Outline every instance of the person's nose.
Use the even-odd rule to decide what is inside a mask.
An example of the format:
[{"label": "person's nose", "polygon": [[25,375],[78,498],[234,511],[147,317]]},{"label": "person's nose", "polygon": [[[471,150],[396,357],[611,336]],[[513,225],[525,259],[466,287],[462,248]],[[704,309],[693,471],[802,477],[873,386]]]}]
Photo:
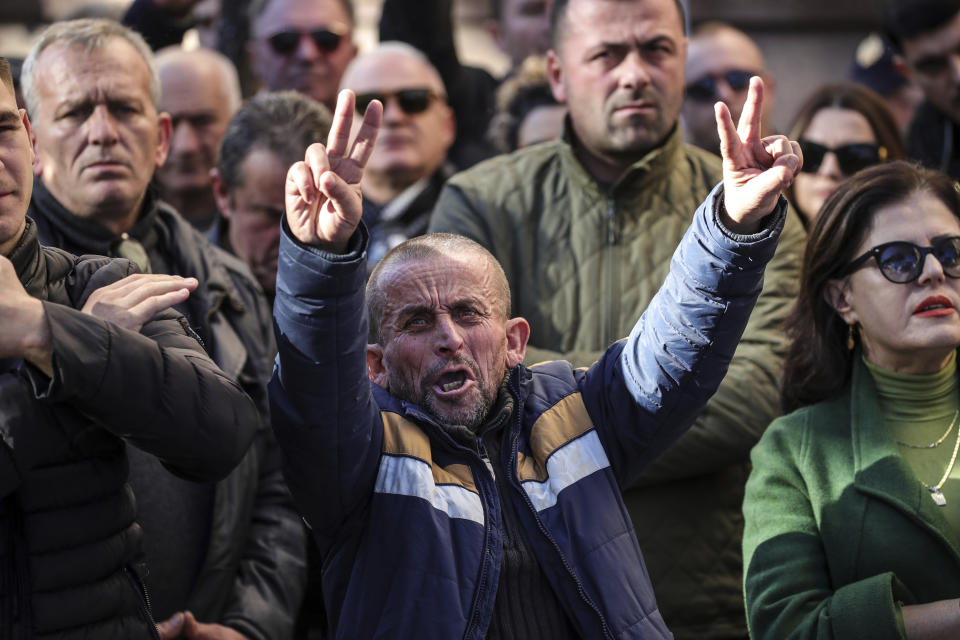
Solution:
[{"label": "person's nose", "polygon": [[845,176],[841,170],[836,154],[829,150],[825,155],[821,164],[817,171],[817,174],[830,177],[840,181]]},{"label": "person's nose", "polygon": [[183,120],[174,127],[173,134],[170,145],[170,152],[176,154],[196,153],[200,149],[199,137],[195,128],[190,122]]},{"label": "person's nose", "polygon": [[464,345],[463,337],[460,328],[449,315],[438,315],[435,327],[435,354],[448,357],[460,351]]},{"label": "person's nose", "polygon": [[310,33],[300,33],[296,53],[297,57],[304,60],[311,60],[321,57],[321,51],[312,37]]},{"label": "person's nose", "polygon": [[642,55],[639,51],[632,50],[625,55],[618,67],[618,83],[621,88],[635,90],[646,86],[650,81],[650,76],[645,62]]},{"label": "person's nose", "polygon": [[118,135],[117,124],[113,116],[106,105],[97,105],[92,111],[87,122],[88,130],[88,138],[91,143],[106,146],[114,144],[118,141]]},{"label": "person's nose", "polygon": [[941,284],[945,279],[945,275],[942,264],[932,252],[924,256],[924,261],[920,275],[917,280],[918,284]]}]

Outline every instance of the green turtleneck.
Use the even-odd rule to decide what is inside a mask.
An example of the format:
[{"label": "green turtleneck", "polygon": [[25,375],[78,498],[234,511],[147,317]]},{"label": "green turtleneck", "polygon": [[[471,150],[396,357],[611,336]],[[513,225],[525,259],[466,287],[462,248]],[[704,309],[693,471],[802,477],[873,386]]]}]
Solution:
[{"label": "green turtleneck", "polygon": [[[947,471],[960,437],[958,384],[956,374],[956,357],[951,357],[946,366],[933,374],[907,374],[888,371],[863,359],[875,382],[879,396],[880,408],[885,424],[898,444],[898,449],[919,480],[929,486],[935,486]],[[946,500],[943,513],[955,530],[960,530],[960,454],[941,490]],[[932,448],[912,448],[904,444],[925,446],[942,439],[942,443]]]}]

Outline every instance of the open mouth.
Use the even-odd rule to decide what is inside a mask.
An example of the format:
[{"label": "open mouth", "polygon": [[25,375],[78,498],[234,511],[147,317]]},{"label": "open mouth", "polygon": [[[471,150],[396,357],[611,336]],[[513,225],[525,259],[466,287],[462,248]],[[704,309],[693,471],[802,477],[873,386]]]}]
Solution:
[{"label": "open mouth", "polygon": [[436,384],[441,390],[448,393],[462,389],[468,380],[465,370],[460,370],[442,373],[437,379]]},{"label": "open mouth", "polygon": [[920,303],[914,310],[914,315],[929,316],[936,316],[952,314],[955,310],[952,302],[944,296],[931,296]]}]

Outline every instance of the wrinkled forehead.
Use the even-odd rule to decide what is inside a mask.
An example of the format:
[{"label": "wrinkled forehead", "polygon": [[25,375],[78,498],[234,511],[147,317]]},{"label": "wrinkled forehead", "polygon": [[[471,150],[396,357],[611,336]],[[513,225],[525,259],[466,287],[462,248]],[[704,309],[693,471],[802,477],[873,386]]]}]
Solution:
[{"label": "wrinkled forehead", "polygon": [[349,33],[352,26],[349,16],[343,4],[338,0],[268,0],[267,5],[254,22],[253,27],[254,37],[267,37],[280,30],[292,28],[303,31],[322,28],[326,28],[339,33]]},{"label": "wrinkled forehead", "polygon": [[35,73],[40,95],[46,94],[57,101],[82,99],[94,95],[131,99],[141,99],[152,105],[150,69],[134,46],[122,38],[114,37],[98,48],[89,50],[82,46],[55,43],[46,48],[39,56]]},{"label": "wrinkled forehead", "polygon": [[468,253],[458,256],[437,255],[425,258],[408,258],[391,263],[378,277],[385,300],[386,316],[414,307],[430,309],[435,311],[448,310],[452,307],[470,301],[480,306],[485,311],[491,311],[497,307],[498,298],[492,269],[482,256]]}]

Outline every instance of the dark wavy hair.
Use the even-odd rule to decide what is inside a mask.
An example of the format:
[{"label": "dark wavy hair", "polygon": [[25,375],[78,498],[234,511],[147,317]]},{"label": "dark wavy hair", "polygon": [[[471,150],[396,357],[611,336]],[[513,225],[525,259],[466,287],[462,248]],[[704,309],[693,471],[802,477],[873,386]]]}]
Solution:
[{"label": "dark wavy hair", "polygon": [[785,360],[781,400],[786,412],[832,398],[843,391],[850,378],[853,352],[847,348],[848,326],[828,302],[825,294],[828,282],[837,279],[844,268],[855,258],[858,248],[870,231],[876,211],[882,207],[900,202],[917,192],[929,193],[942,202],[960,220],[960,185],[944,174],[902,161],[893,161],[864,169],[840,184],[826,200],[810,231],[803,261],[798,299],[784,326],[791,341]]},{"label": "dark wavy hair", "polygon": [[[814,91],[801,106],[794,118],[789,130],[788,138],[798,140],[803,136],[817,112],[826,108],[841,108],[858,112],[866,118],[879,145],[885,149],[885,160],[903,160],[907,158],[904,145],[895,120],[882,97],[866,87],[852,83],[842,83],[825,85]],[[793,194],[793,184],[786,191],[787,198],[796,207],[796,200]],[[807,225],[806,216],[801,216],[802,224]],[[818,212],[806,212],[814,216]]]}]

